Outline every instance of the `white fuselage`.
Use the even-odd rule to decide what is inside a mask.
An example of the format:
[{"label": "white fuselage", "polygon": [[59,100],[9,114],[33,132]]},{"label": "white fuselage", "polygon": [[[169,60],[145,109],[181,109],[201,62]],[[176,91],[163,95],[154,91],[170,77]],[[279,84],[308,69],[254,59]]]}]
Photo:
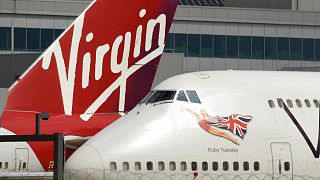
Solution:
[{"label": "white fuselage", "polygon": [[[2,176],[6,176],[7,178],[8,173],[17,172],[43,172],[44,170],[36,155],[28,143],[24,142],[1,142],[0,145],[0,151],[1,149],[0,158],[0,180]],[[15,135],[14,133],[10,131],[3,128],[0,128],[0,135]]]},{"label": "white fuselage", "polygon": [[[185,74],[168,79],[156,87],[153,91],[176,91],[174,99],[149,103],[144,102],[138,105],[128,114],[104,129],[75,152],[68,161],[66,165],[66,179],[78,179],[92,177],[103,179],[191,179],[195,178],[204,179],[267,179],[278,178],[282,179],[303,178],[320,178],[319,143],[319,125],[320,73],[284,72],[268,72],[225,71],[221,72],[202,72]],[[242,130],[243,138],[234,131],[227,129],[220,128],[210,123],[216,123],[221,119],[229,117],[234,114],[239,114],[248,118],[247,127]],[[194,90],[202,103],[192,103],[192,98],[188,95],[188,102],[177,100],[179,91],[183,91],[187,95],[186,90]],[[281,106],[281,98],[289,109],[289,113]],[[297,122],[288,116],[292,113]],[[311,143],[307,144],[308,137]]]}]

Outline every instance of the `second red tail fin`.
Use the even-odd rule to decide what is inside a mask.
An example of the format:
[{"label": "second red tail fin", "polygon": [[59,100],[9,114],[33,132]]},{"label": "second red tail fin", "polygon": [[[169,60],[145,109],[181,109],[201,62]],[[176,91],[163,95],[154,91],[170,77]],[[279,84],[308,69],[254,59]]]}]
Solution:
[{"label": "second red tail fin", "polygon": [[154,0],[124,1],[96,0],[75,21],[39,58],[10,89],[6,110],[63,113],[68,115],[81,114],[82,120],[88,120],[95,113],[127,111],[133,108],[150,89],[162,53],[165,45],[165,38],[170,28],[178,0]]}]

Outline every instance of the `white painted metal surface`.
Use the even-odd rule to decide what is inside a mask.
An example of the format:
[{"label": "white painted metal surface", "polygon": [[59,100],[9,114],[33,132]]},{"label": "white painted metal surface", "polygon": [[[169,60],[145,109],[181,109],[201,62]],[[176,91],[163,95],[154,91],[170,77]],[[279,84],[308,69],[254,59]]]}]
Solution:
[{"label": "white painted metal surface", "polygon": [[[79,179],[88,177],[87,171],[91,169],[90,177],[101,179],[190,179],[194,178],[193,172],[199,173],[200,179],[241,179],[267,179],[278,178],[282,179],[303,178],[320,178],[319,148],[313,155],[312,146],[317,149],[319,125],[319,109],[313,101],[319,101],[320,89],[319,83],[320,73],[294,72],[265,72],[243,71],[222,71],[220,72],[202,72],[179,75],[168,79],[157,86],[154,90],[195,90],[201,100],[201,104],[174,100],[151,103],[142,103],[134,108],[131,112],[100,132],[74,153],[66,164],[67,179]],[[252,118],[247,124],[246,135],[242,138],[226,130],[211,126],[220,132],[229,134],[230,137],[211,133],[200,126],[202,119],[213,123],[219,117],[227,117],[233,114],[241,114]],[[286,111],[278,106],[277,102],[280,97],[286,104],[288,99],[293,102],[293,107],[289,109],[312,143],[308,145],[304,137]],[[177,166],[175,170],[170,170],[169,163],[174,161]],[[191,162],[197,162],[197,170],[191,170]],[[187,164],[187,170],[183,171],[180,166],[183,161]],[[164,162],[165,166],[164,170],[159,170],[159,162]],[[217,162],[219,166],[218,170],[213,170],[213,162]],[[290,168],[284,171],[284,162],[290,163]],[[147,169],[147,162],[152,162],[153,166],[151,170]],[[223,170],[224,162],[228,162],[229,170]],[[244,162],[249,162],[249,170],[244,170]],[[302,107],[297,107],[296,98],[302,102]],[[239,162],[239,170],[234,169],[234,162]],[[208,170],[202,167],[203,162],[208,162]],[[268,103],[269,99],[273,101],[275,107],[270,107]],[[137,170],[136,163],[141,163],[141,170]],[[130,168],[124,168],[122,163],[128,163]],[[310,101],[311,107],[304,103],[306,99]],[[259,168],[255,170],[256,162],[258,162]],[[279,159],[282,167],[279,172],[279,165]],[[87,153],[90,149],[96,153]]]}]

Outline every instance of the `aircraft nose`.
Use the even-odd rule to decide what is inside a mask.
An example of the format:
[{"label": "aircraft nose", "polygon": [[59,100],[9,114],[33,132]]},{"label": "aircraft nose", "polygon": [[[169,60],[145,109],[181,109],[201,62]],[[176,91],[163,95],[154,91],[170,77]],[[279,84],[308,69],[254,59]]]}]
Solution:
[{"label": "aircraft nose", "polygon": [[104,179],[104,166],[103,161],[100,155],[97,150],[93,147],[89,145],[86,145],[86,146],[77,150],[67,161],[65,165],[65,179],[68,180],[92,179],[100,179],[98,180]]}]

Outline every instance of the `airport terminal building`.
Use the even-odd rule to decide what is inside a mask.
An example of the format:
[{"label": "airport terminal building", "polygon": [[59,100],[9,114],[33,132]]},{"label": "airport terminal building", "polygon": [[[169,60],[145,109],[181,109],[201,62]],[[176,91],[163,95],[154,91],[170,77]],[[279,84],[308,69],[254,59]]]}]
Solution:
[{"label": "airport terminal building", "polygon": [[[188,72],[207,70],[279,70],[290,67],[320,67],[320,0],[180,0],[167,42],[165,50],[166,54],[163,56],[157,76],[156,83],[173,75]],[[0,0],[0,87],[7,87],[56,39],[92,1],[64,0]]]}]

